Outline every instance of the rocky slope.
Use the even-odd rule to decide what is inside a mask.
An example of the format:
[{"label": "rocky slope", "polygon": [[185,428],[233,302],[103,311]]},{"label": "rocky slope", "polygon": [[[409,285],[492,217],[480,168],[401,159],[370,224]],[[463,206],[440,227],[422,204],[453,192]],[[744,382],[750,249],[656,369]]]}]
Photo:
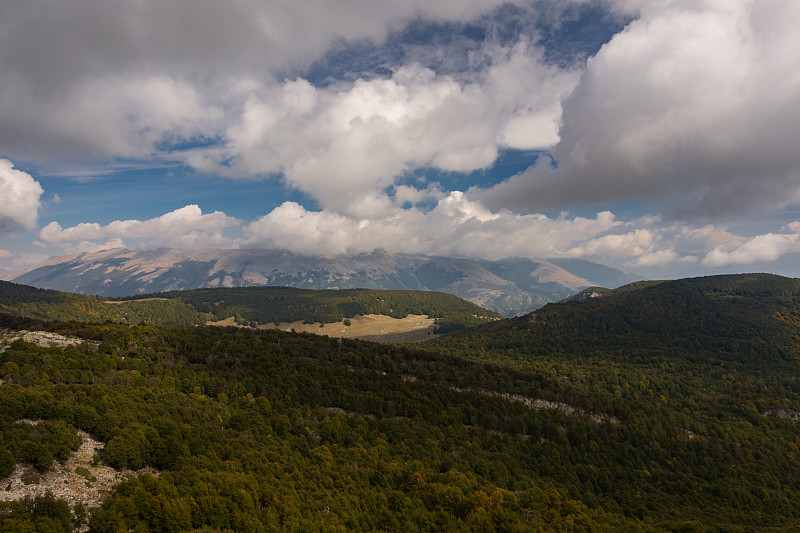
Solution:
[{"label": "rocky slope", "polygon": [[615,287],[641,279],[633,274],[602,265],[574,259],[540,260],[513,258],[494,261],[453,258],[398,253],[383,250],[357,255],[304,257],[282,250],[165,249],[146,251],[119,248],[91,253],[81,253],[58,256],[27,270],[7,275],[2,279],[43,288],[110,296],[123,296],[183,289],[266,285],[330,289],[356,288],[434,290],[450,293],[508,316],[520,314],[572,295],[589,286]]}]

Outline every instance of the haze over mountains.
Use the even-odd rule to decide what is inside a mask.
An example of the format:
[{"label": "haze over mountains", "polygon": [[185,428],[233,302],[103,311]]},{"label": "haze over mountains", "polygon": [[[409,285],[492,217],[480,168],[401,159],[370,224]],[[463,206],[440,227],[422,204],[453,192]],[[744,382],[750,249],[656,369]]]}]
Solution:
[{"label": "haze over mountains", "polygon": [[3,279],[37,287],[113,297],[185,289],[268,285],[321,289],[356,288],[434,290],[450,293],[507,316],[517,315],[570,296],[589,286],[615,287],[642,279],[628,272],[578,259],[533,260],[522,258],[513,258],[491,261],[407,254],[381,250],[366,254],[306,257],[285,250],[207,249],[163,249],[147,251],[118,248],[99,252],[70,254],[56,257],[27,270],[6,275]]}]

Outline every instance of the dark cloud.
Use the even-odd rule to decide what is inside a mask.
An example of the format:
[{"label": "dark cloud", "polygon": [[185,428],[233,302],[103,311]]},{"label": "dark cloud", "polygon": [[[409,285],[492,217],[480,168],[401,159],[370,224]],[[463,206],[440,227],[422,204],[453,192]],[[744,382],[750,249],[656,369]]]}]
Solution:
[{"label": "dark cloud", "polygon": [[680,2],[668,2],[645,9],[641,17],[617,35],[589,61],[582,80],[564,106],[561,140],[553,151],[558,168],[539,166],[475,196],[484,199],[491,206],[527,209],[578,204],[597,204],[627,198],[644,200],[654,209],[668,209],[676,216],[716,217],[795,204],[800,200],[800,154],[795,143],[800,134],[800,63],[796,59],[800,44],[796,29],[800,23],[800,4],[791,0],[758,2],[742,1],[700,2],[693,9],[682,9]]},{"label": "dark cloud", "polygon": [[[142,1],[110,0],[7,0],[0,9],[0,154],[30,161],[60,163],[150,156],[156,144],[175,137],[179,143],[188,132],[183,124],[168,124],[147,115],[155,104],[132,94],[153,81],[168,85],[191,100],[202,112],[225,113],[235,119],[254,84],[265,86],[283,81],[274,77],[303,71],[336,43],[363,42],[383,43],[387,35],[417,18],[445,21],[471,20],[501,2],[492,0],[421,1],[398,2],[361,0],[343,2],[247,0],[228,3],[205,0]],[[192,135],[213,139],[219,134],[221,123],[193,117]],[[132,138],[144,132],[144,139]]]}]

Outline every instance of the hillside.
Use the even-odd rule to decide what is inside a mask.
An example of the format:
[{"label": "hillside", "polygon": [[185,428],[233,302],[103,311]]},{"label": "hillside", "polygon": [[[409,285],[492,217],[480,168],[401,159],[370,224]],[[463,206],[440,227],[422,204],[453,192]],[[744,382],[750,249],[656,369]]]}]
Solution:
[{"label": "hillside", "polygon": [[600,357],[629,362],[646,362],[648,357],[726,362],[750,365],[793,363],[800,349],[800,280],[765,274],[715,276],[656,282],[639,282],[608,291],[589,288],[583,294],[555,304],[550,304],[528,315],[489,325],[441,344],[449,346],[462,342],[469,346],[478,342],[486,350],[510,358],[532,360],[538,357],[567,357],[577,361]]},{"label": "hillside", "polygon": [[32,268],[4,277],[8,281],[50,289],[115,297],[201,288],[265,286],[285,286],[310,289],[340,289],[363,288],[390,290],[426,290],[446,292],[507,316],[517,315],[569,296],[588,286],[597,285],[612,287],[642,279],[630,273],[578,259],[538,260],[515,258],[492,261],[405,254],[381,250],[368,254],[309,257],[296,255],[286,250],[233,250],[211,249],[198,250],[168,249],[140,251],[121,248],[91,253],[70,254],[53,258]]},{"label": "hillside", "polygon": [[551,304],[526,316],[495,323],[427,343],[433,349],[472,360],[494,360],[540,376],[540,386],[556,399],[588,412],[605,412],[640,428],[646,450],[640,467],[649,481],[639,504],[651,508],[680,487],[694,486],[693,501],[685,500],[685,512],[699,516],[724,516],[731,507],[764,510],[765,502],[793,501],[798,485],[786,477],[765,479],[762,473],[785,469],[792,476],[800,475],[792,452],[800,413],[800,280],[770,275],[730,275],[630,285],[596,297]]},{"label": "hillside", "polygon": [[[531,315],[492,323],[410,347],[243,328],[169,327],[37,322],[12,316],[1,317],[0,326],[14,330],[44,328],[68,339],[58,348],[17,341],[0,348],[0,428],[4,436],[3,473],[9,472],[15,460],[41,457],[40,470],[48,470],[47,455],[74,450],[79,429],[106,445],[102,461],[115,468],[155,468],[118,486],[90,519],[91,531],[267,530],[444,531],[728,531],[787,530],[800,525],[800,380],[800,280],[760,274],[689,279],[631,286],[595,298],[551,304]],[[5,509],[2,519],[37,520],[36,506]],[[37,435],[13,422],[22,419],[44,419],[48,433]]]},{"label": "hillside", "polygon": [[[522,402],[489,394],[488,386],[518,394],[532,376],[492,365],[469,363],[418,350],[307,335],[236,328],[194,328],[61,324],[45,325],[49,330],[84,341],[70,348],[46,347],[15,340],[0,353],[0,424],[6,448],[1,476],[13,471],[15,461],[44,456],[35,468],[44,473],[58,464],[45,460],[51,447],[63,454],[79,445],[78,431],[85,431],[106,445],[101,461],[117,469],[155,468],[119,485],[101,507],[90,509],[89,531],[275,530],[436,531],[448,530],[531,531],[561,527],[565,520],[595,527],[636,526],[644,522],[601,507],[601,501],[576,501],[565,483],[548,481],[531,469],[534,452],[540,448],[539,425],[612,425],[610,419],[594,423],[589,415],[565,414],[556,408],[533,409]],[[48,524],[53,532],[64,520],[63,507],[37,499],[29,505],[0,504],[5,529],[21,528],[26,521]],[[29,320],[5,316],[0,327],[31,329],[38,326]],[[45,440],[22,420],[44,420]]]},{"label": "hillside", "polygon": [[424,315],[435,320],[438,333],[445,333],[499,319],[500,315],[448,294],[430,291],[382,291],[363,289],[339,290],[310,290],[281,287],[263,287],[204,289],[189,291],[174,291],[130,298],[110,299],[42,289],[0,281],[0,311],[45,320],[110,321],[128,323],[203,325],[209,322],[232,320],[231,324],[258,326],[295,322],[312,323],[334,323],[360,316],[372,314],[401,319],[411,315]]}]

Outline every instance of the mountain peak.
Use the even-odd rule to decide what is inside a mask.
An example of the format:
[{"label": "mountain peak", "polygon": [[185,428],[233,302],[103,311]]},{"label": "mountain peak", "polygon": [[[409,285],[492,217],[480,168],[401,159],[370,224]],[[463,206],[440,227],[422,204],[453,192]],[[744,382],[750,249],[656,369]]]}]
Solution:
[{"label": "mountain peak", "polygon": [[117,248],[88,253],[75,253],[55,257],[26,270],[8,275],[4,279],[43,288],[108,296],[123,296],[185,289],[246,286],[285,286],[319,289],[369,288],[378,289],[436,290],[450,293],[508,316],[520,314],[572,295],[583,288],[594,285],[616,287],[642,278],[613,268],[584,261],[513,258],[494,261],[411,254],[382,249],[362,254],[306,257],[281,249],[178,249],[136,250]]}]

